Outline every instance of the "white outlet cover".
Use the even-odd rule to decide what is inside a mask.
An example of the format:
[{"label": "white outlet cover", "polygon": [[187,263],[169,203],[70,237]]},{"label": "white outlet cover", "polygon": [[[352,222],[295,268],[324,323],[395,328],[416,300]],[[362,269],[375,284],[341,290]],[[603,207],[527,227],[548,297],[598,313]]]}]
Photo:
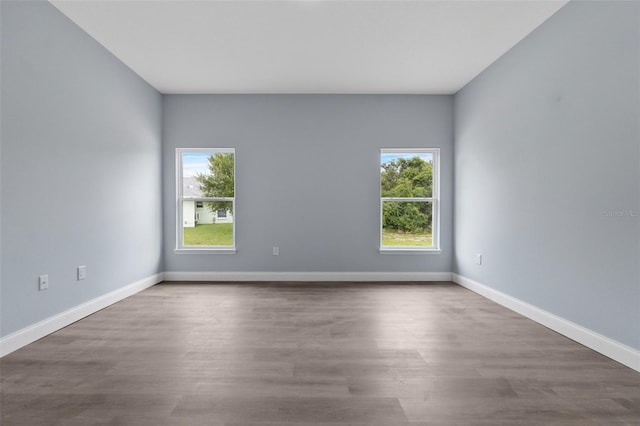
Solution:
[{"label": "white outlet cover", "polygon": [[84,265],[77,267],[77,278],[78,280],[82,280],[86,278],[87,274],[86,273],[86,266]]},{"label": "white outlet cover", "polygon": [[39,289],[40,291],[45,290],[48,288],[49,280],[48,275],[43,275],[39,276]]}]

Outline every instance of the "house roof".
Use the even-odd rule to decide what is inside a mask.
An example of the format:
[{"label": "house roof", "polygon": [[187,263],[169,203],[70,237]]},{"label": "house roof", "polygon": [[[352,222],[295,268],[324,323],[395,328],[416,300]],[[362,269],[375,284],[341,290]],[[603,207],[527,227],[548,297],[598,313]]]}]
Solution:
[{"label": "house roof", "polygon": [[195,177],[183,177],[183,197],[203,197],[204,195],[200,189],[200,184]]}]

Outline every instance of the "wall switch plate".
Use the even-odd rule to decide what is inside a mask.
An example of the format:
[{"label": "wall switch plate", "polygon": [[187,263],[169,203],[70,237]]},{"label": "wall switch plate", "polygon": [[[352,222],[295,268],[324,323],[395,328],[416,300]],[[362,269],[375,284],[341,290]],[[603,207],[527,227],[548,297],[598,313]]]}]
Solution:
[{"label": "wall switch plate", "polygon": [[42,275],[40,276],[39,277],[39,290],[42,291],[48,289],[49,281],[48,275]]},{"label": "wall switch plate", "polygon": [[278,256],[279,254],[279,248],[278,246],[274,246],[273,248],[273,252],[272,252],[274,256]]},{"label": "wall switch plate", "polygon": [[476,264],[478,265],[482,265],[482,254],[476,254],[475,261]]},{"label": "wall switch plate", "polygon": [[82,266],[78,266],[77,271],[77,280],[83,280],[85,279],[87,275],[86,270],[86,266],[84,265],[80,265]]}]

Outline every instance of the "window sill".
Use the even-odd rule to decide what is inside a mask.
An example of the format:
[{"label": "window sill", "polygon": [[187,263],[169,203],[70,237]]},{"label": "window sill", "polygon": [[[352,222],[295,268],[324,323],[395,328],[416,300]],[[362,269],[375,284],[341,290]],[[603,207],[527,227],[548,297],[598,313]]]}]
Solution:
[{"label": "window sill", "polygon": [[174,249],[174,254],[236,254],[236,250],[235,246],[230,248],[186,248]]},{"label": "window sill", "polygon": [[379,254],[407,254],[430,255],[439,255],[443,252],[439,249],[432,248],[426,249],[399,248],[379,248]]}]

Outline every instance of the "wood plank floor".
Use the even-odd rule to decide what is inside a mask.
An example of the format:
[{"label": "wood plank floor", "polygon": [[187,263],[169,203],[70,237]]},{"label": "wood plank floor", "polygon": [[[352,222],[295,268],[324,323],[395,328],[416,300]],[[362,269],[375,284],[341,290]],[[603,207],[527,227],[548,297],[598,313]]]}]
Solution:
[{"label": "wood plank floor", "polygon": [[226,426],[291,425],[357,426],[372,425],[640,425],[640,374],[452,283],[408,284],[389,283],[381,284],[213,284],[162,283],[114,305],[1,359],[1,425],[222,425]]}]

